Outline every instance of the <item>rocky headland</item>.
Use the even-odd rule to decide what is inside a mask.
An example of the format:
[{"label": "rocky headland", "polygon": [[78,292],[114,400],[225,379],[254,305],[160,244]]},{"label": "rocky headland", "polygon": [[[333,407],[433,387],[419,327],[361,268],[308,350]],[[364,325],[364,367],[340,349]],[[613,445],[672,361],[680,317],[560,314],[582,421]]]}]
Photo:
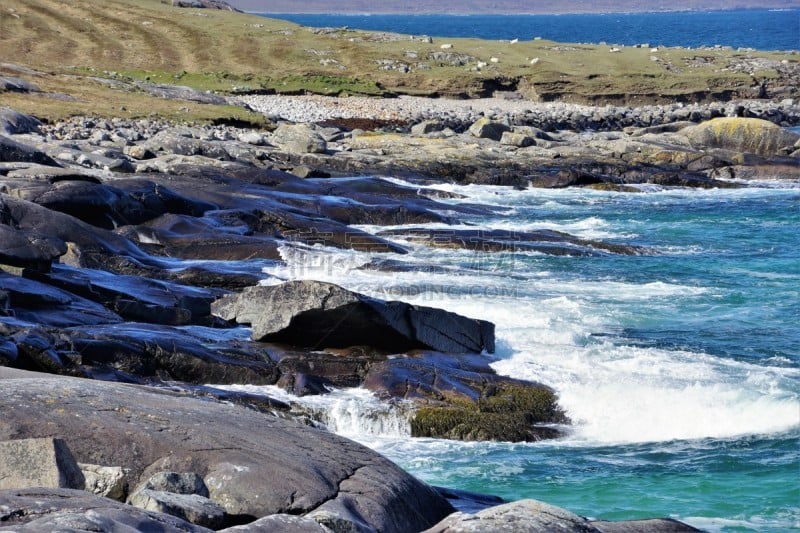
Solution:
[{"label": "rocky headland", "polygon": [[[554,255],[609,256],[655,253],[645,248],[551,231],[487,230],[469,225],[470,217],[494,212],[492,206],[449,202],[451,196],[419,185],[444,182],[473,183],[522,188],[588,187],[634,194],[646,187],[746,188],[752,180],[800,180],[800,137],[787,128],[800,124],[795,57],[746,57],[704,50],[701,63],[723,60],[734,66],[730,85],[704,92],[689,86],[678,98],[652,86],[632,95],[624,86],[595,100],[592,85],[575,84],[567,93],[529,75],[478,66],[477,56],[441,48],[400,54],[430,82],[419,86],[383,48],[362,73],[380,66],[380,83],[368,86],[354,77],[307,77],[285,93],[316,92],[320,95],[269,94],[293,80],[259,80],[243,72],[197,73],[215,62],[193,46],[177,46],[162,33],[176,24],[168,3],[113,3],[118,12],[95,13],[97,28],[129,28],[128,18],[144,17],[127,37],[170,67],[196,66],[168,77],[150,70],[103,70],[101,48],[125,67],[130,52],[96,32],[63,52],[84,61],[78,69],[57,67],[18,28],[42,28],[52,19],[79,32],[90,28],[71,4],[56,13],[46,0],[21,6],[0,6],[9,15],[5,40],[18,46],[20,63],[0,63],[0,457],[0,531],[74,531],[495,531],[503,528],[581,531],[692,531],[691,527],[669,520],[594,522],[538,501],[511,502],[424,484],[372,451],[326,431],[303,405],[208,385],[276,385],[296,396],[325,395],[333,388],[364,387],[385,403],[403,406],[411,435],[466,440],[534,441],[562,436],[571,424],[550,386],[499,375],[490,367],[495,325],[483,319],[373,297],[320,281],[267,278],[264,267],[286,264],[286,252],[320,246],[371,253],[372,260],[358,268],[391,272],[427,268],[403,259],[414,245],[465,249],[477,255],[521,250]],[[227,24],[210,42],[245,26],[252,39],[314,39],[315,45],[302,51],[336,69],[340,43],[396,45],[402,37],[264,27],[242,14],[204,9],[189,11],[176,34],[196,44],[212,19]],[[683,69],[674,50],[647,64]],[[555,56],[579,51],[575,47],[538,43]],[[263,56],[251,51],[229,55],[244,66]],[[423,98],[417,95],[490,96],[470,99]],[[456,68],[459,74],[444,79],[437,68]]]},{"label": "rocky headland", "polygon": [[[444,180],[530,187],[595,186],[634,193],[644,184],[698,187],[745,187],[751,179],[798,179],[798,137],[782,126],[797,124],[800,111],[793,101],[628,108],[538,105],[512,100],[454,102],[407,99],[373,101],[250,97],[245,104],[269,115],[271,124],[260,129],[85,117],[47,124],[7,108],[0,112],[0,315],[3,410],[0,438],[40,448],[42,438],[59,437],[78,462],[84,481],[57,484],[49,490],[4,485],[0,527],[36,531],[69,524],[76,529],[157,522],[165,530],[260,530],[407,531],[496,530],[499,524],[534,523],[577,531],[689,531],[676,522],[595,523],[534,501],[479,510],[499,502],[428,487],[368,450],[316,428],[313,416],[299,407],[265,397],[213,388],[205,384],[276,384],[296,395],[325,394],[332,387],[365,387],[387,402],[406,402],[412,435],[462,439],[534,440],[559,436],[569,422],[548,386],[496,375],[485,354],[494,352],[494,325],[477,318],[368,297],[325,282],[304,281],[259,286],[264,266],[283,261],[282,247],[320,245],[373,252],[375,260],[364,267],[384,270],[418,268],[401,260],[407,251],[393,236],[432,246],[461,247],[481,254],[524,249],[556,255],[648,254],[649,250],[550,231],[527,232],[464,230],[463,217],[491,211],[491,206],[450,204],[417,188],[380,179],[382,175],[426,182]],[[137,507],[78,492],[97,469],[117,471],[124,482],[112,497]],[[197,491],[154,484],[153,478],[193,475],[200,479]],[[373,234],[354,227],[361,224],[402,227]],[[460,225],[458,229],[431,230],[414,224]],[[454,504],[479,514],[451,515]],[[60,503],[37,508],[42,499]]]}]

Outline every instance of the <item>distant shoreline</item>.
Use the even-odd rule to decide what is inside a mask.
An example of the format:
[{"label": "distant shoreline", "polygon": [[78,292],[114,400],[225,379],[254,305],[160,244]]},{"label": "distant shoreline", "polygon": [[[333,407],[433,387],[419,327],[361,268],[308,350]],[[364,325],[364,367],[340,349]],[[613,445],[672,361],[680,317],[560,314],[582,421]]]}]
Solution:
[{"label": "distant shoreline", "polygon": [[385,16],[389,15],[406,16],[426,16],[430,15],[441,16],[512,16],[516,15],[529,16],[584,15],[618,15],[641,14],[688,13],[736,12],[745,11],[783,11],[788,12],[800,10],[800,5],[791,8],[747,7],[741,7],[726,9],[678,9],[644,10],[608,11],[599,10],[593,11],[589,10],[577,11],[536,11],[532,12],[514,11],[494,11],[490,13],[475,11],[462,12],[430,11],[409,12],[400,10],[392,11],[385,11],[365,12],[357,10],[350,11],[346,10],[334,11],[311,10],[305,11],[281,11],[241,10],[245,13],[253,15],[319,15],[342,16]]}]

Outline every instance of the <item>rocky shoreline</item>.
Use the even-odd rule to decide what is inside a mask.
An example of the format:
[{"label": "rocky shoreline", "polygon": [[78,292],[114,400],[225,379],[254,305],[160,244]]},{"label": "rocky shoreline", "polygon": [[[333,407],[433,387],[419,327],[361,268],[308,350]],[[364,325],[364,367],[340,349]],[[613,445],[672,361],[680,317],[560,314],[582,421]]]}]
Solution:
[{"label": "rocky shoreline", "polygon": [[[276,384],[297,395],[323,394],[331,387],[366,387],[384,400],[413,404],[412,435],[457,439],[526,441],[557,437],[568,422],[549,386],[496,375],[484,354],[494,350],[494,325],[476,318],[367,297],[326,283],[276,280],[260,288],[264,266],[283,262],[282,250],[320,245],[371,252],[375,259],[364,267],[391,271],[417,267],[401,260],[408,251],[395,237],[430,246],[456,247],[483,253],[521,249],[556,255],[648,254],[649,250],[550,231],[516,232],[463,229],[463,218],[492,211],[490,206],[449,204],[414,187],[383,180],[379,176],[528,187],[584,186],[634,193],[644,186],[745,187],[750,180],[800,180],[800,137],[784,128],[800,124],[800,105],[792,101],[748,101],[704,105],[594,108],[562,104],[535,105],[511,96],[483,101],[333,99],[253,96],[238,101],[268,115],[273,123],[265,129],[82,117],[50,125],[8,109],[0,110],[0,329],[0,441],[61,437],[88,480],[89,465],[123,469],[126,488],[114,497],[139,505],[144,511],[66,489],[85,488],[73,480],[30,493],[31,486],[6,486],[0,492],[0,530],[37,531],[73,523],[76,529],[157,521],[164,530],[301,531],[488,531],[519,522],[576,531],[691,531],[689,527],[672,521],[598,524],[540,503],[519,502],[453,515],[453,503],[478,497],[433,490],[367,449],[313,427],[284,402],[209,387],[204,384]],[[152,480],[168,474],[197,476],[202,481],[190,490]],[[373,235],[354,225],[402,226]],[[441,231],[416,226],[430,223],[459,226]],[[35,499],[62,502],[43,510]],[[64,457],[62,444],[43,443]]]},{"label": "rocky shoreline", "polygon": [[670,124],[683,121],[699,122],[725,116],[739,116],[765,119],[782,126],[800,126],[800,106],[792,98],[780,101],[760,100],[741,100],[706,103],[675,103],[659,105],[625,106],[595,106],[558,102],[547,103],[533,102],[514,92],[498,93],[496,97],[462,100],[401,96],[396,98],[342,97],[319,96],[253,95],[234,97],[231,102],[253,109],[274,120],[307,123],[322,123],[339,119],[359,119],[386,123],[402,129],[429,120],[438,121],[457,132],[464,132],[478,119],[484,117],[505,121],[517,126],[534,126],[546,131],[566,130],[581,131],[618,131],[628,127],[640,128]]}]

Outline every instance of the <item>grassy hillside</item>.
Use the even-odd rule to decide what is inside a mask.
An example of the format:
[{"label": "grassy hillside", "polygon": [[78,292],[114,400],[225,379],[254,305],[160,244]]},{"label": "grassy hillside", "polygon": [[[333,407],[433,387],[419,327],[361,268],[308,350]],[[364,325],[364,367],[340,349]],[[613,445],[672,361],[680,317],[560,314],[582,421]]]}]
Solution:
[{"label": "grassy hillside", "polygon": [[472,97],[489,95],[496,90],[516,90],[533,99],[599,103],[646,102],[752,96],[752,87],[762,84],[782,86],[786,68],[797,70],[798,54],[746,53],[722,50],[651,49],[626,47],[612,53],[609,45],[566,45],[541,40],[516,43],[459,39],[435,39],[430,43],[402,36],[343,30],[322,31],[302,28],[291,23],[226,11],[175,8],[159,0],[0,0],[0,62],[23,65],[48,72],[49,76],[32,80],[47,91],[64,93],[78,99],[71,112],[62,101],[40,102],[35,106],[9,93],[0,95],[5,104],[38,109],[54,115],[84,111],[97,103],[96,112],[123,112],[134,115],[146,112],[204,114],[232,112],[193,105],[190,111],[152,108],[144,95],[111,89],[88,78],[104,77],[122,81],[137,80],[184,85],[223,92],[261,91],[383,95],[397,93]]}]

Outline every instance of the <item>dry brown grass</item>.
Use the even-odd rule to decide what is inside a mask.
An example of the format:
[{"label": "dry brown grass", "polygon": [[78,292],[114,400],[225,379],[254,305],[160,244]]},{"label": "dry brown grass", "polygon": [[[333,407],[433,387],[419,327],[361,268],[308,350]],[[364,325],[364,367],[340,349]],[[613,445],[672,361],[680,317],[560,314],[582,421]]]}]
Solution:
[{"label": "dry brown grass", "polygon": [[[323,35],[287,22],[225,11],[174,8],[157,0],[0,0],[0,60],[41,69],[56,75],[93,73],[107,76],[109,71],[135,79],[174,80],[197,88],[230,91],[236,87],[295,91],[429,94],[474,96],[499,88],[517,89],[544,100],[559,99],[594,103],[702,98],[730,91],[744,93],[763,79],[779,75],[768,68],[751,75],[729,70],[730,62],[743,54],[727,50],[692,51],[666,48],[653,55],[648,48],[623,47],[618,53],[609,53],[610,45],[565,45],[542,40],[515,43],[462,39],[434,40],[433,44],[410,39],[376,42],[368,32],[340,31]],[[74,109],[88,108],[80,102],[96,97],[123,101],[116,106],[100,102],[97,107],[101,111],[124,107],[131,113],[144,113],[150,107],[174,114],[170,104],[147,105],[144,95],[116,94],[105,87],[70,87],[84,83],[80,78],[69,78],[56,83],[62,92],[82,92]],[[455,67],[429,59],[445,41],[453,44],[452,52],[476,58],[470,65]],[[797,65],[798,54],[758,53],[749,54],[773,61],[785,60]],[[409,65],[411,73],[382,69],[378,61],[389,60]],[[63,101],[38,102],[49,113],[66,114]],[[0,95],[6,105],[27,105],[16,96]],[[473,69],[477,60],[490,63],[478,72]],[[422,70],[417,63],[425,63],[430,69]],[[496,64],[488,62],[493,56],[499,60]]]}]

